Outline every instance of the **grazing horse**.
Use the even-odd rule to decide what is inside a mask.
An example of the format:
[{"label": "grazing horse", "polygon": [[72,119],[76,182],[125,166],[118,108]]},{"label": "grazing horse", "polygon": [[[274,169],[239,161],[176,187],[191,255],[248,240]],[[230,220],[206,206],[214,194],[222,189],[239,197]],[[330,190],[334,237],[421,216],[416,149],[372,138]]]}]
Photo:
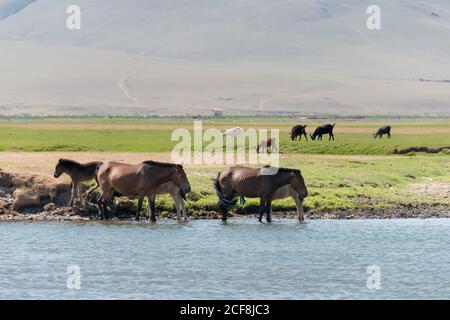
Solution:
[{"label": "grazing horse", "polygon": [[307,141],[308,140],[306,130],[307,125],[295,125],[291,130],[290,136],[292,141],[297,140],[298,136],[301,141],[302,137],[303,135]]},{"label": "grazing horse", "polygon": [[289,185],[298,195],[300,201],[307,197],[308,192],[302,176],[300,170],[295,169],[264,167],[260,169],[241,166],[233,166],[219,173],[214,182],[214,187],[218,196],[219,200],[218,204],[219,210],[222,215],[222,220],[227,220],[228,210],[236,205],[237,200],[237,196],[252,198],[260,198],[260,210],[259,221],[262,222],[263,213],[266,213],[266,218],[267,222],[271,222],[271,204],[274,199],[278,189],[284,186]]},{"label": "grazing horse", "polygon": [[373,134],[373,138],[376,139],[377,137],[381,139],[382,138],[385,133],[389,139],[390,137],[391,139],[391,126],[386,126],[379,128],[376,133]]},{"label": "grazing horse", "polygon": [[[80,182],[96,179],[96,167],[103,162],[96,161],[83,164],[73,160],[67,159],[60,159],[56,165],[54,175],[55,179],[59,177],[64,173],[70,176],[72,183],[71,197],[68,205],[72,206],[74,201],[78,194],[79,190],[79,186]],[[92,187],[87,193],[87,197],[94,190],[99,186],[97,182],[96,186]]]},{"label": "grazing horse", "polygon": [[334,140],[334,136],[333,131],[335,124],[335,122],[333,125],[329,124],[324,125],[317,127],[313,134],[311,135],[310,135],[312,140],[315,140],[317,136],[318,138],[318,140],[322,140],[322,135],[327,134],[329,134],[329,140]]},{"label": "grazing horse", "polygon": [[262,140],[258,145],[256,149],[256,150],[258,154],[260,150],[264,150],[268,151],[270,147],[271,152],[272,152],[277,150],[276,145],[276,137],[265,140]]},{"label": "grazing horse", "polygon": [[184,199],[186,194],[190,192],[191,188],[185,172],[182,166],[175,164],[150,161],[148,162],[135,165],[116,162],[105,162],[97,167],[96,177],[102,191],[98,203],[100,212],[103,218],[108,217],[107,205],[111,198],[114,191],[126,196],[138,196],[138,206],[135,220],[139,220],[144,198],[147,196],[151,214],[148,218],[152,221],[156,221],[155,210],[155,200],[152,196],[161,185],[170,181],[174,183],[179,189],[180,196]]}]

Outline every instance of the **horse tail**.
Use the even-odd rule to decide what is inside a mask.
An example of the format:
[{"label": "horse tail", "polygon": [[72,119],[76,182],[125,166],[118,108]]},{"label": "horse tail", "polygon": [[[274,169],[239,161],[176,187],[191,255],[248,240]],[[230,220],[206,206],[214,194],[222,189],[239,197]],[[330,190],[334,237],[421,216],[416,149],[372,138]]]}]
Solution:
[{"label": "horse tail", "polygon": [[95,180],[97,183],[98,186],[99,184],[98,177],[98,173],[99,169],[103,163],[102,161],[99,161],[96,166],[95,171]]},{"label": "horse tail", "polygon": [[219,172],[216,178],[212,180],[214,181],[213,185],[217,195],[218,196],[220,201],[222,202],[222,200],[224,197],[221,186],[220,185],[219,179],[221,172]]}]

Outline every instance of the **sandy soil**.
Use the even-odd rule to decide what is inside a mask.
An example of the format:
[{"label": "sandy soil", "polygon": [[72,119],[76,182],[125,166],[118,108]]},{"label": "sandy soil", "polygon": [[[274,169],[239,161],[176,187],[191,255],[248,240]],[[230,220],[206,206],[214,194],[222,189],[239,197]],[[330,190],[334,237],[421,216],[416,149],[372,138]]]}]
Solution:
[{"label": "sandy soil", "polygon": [[446,182],[439,182],[427,181],[429,182],[410,184],[406,190],[407,192],[412,193],[417,193],[428,196],[435,196],[445,198],[450,198],[450,183]]},{"label": "sandy soil", "polygon": [[110,160],[121,161],[129,163],[138,163],[150,159],[158,161],[166,161],[170,160],[170,153],[126,153],[104,152],[29,152],[0,152],[0,168],[7,172],[22,173],[37,174],[49,177],[53,177],[54,169],[59,158],[64,158],[73,159],[82,162],[86,162],[102,160]]},{"label": "sandy soil", "polygon": [[[170,161],[170,152],[158,153],[111,152],[0,152],[0,169],[9,172],[37,174],[52,177],[54,172],[54,168],[59,158],[64,158],[73,159],[81,162],[85,162],[103,160],[110,160],[121,161],[129,163],[137,163],[150,159],[158,161]],[[303,155],[303,160],[312,160],[322,158],[362,161],[382,159],[397,159],[401,160],[401,158],[394,156],[380,156],[376,155],[372,156],[346,155]],[[288,159],[298,156],[286,154],[288,155],[279,155],[283,158]],[[186,167],[201,167],[201,165],[189,165]]]}]

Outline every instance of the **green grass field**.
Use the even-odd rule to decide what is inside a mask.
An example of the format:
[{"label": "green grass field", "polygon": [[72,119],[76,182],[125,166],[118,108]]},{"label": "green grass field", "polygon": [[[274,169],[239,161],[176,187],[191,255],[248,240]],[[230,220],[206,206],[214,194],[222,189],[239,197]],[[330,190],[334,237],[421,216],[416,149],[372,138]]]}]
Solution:
[{"label": "green grass field", "polygon": [[[151,120],[137,120],[133,124],[132,120],[110,120],[100,119],[96,121],[89,119],[84,122],[80,120],[63,122],[55,120],[19,121],[0,121],[0,151],[92,151],[131,152],[169,152],[177,142],[171,142],[171,134],[174,129],[181,127],[193,130],[193,123],[188,121],[158,122]],[[371,134],[383,123],[366,123],[362,121],[336,125],[336,141],[328,141],[328,137],[324,136],[324,141],[290,141],[289,130],[297,122],[229,122],[225,120],[221,122],[211,121],[203,123],[205,128],[216,127],[222,130],[240,125],[244,128],[255,128],[280,129],[280,153],[285,154],[327,154],[350,155],[385,155],[392,154],[392,150],[396,148],[401,149],[419,146],[435,147],[450,146],[450,121],[442,121],[435,123],[417,123],[409,124],[402,122],[393,125],[393,139],[374,140]],[[308,131],[312,132],[317,123],[309,123]]]},{"label": "green grass field", "polygon": [[[204,128],[217,127],[222,130],[236,126],[247,128],[280,128],[281,166],[300,168],[308,186],[310,195],[305,202],[306,210],[313,212],[348,212],[429,207],[438,208],[450,206],[450,198],[438,194],[417,192],[414,186],[430,183],[450,183],[450,157],[449,153],[393,155],[391,150],[418,146],[438,147],[450,145],[450,120],[430,121],[408,121],[388,122],[393,126],[392,139],[374,140],[371,134],[386,121],[348,121],[336,124],[335,141],[329,141],[325,136],[323,141],[290,141],[289,130],[297,122],[290,119],[270,122],[266,119],[256,121],[235,119],[213,120],[204,122]],[[171,131],[179,127],[192,129],[192,122],[183,120],[159,121],[153,119],[77,119],[73,120],[54,119],[0,121],[0,151],[65,152],[155,152],[167,155],[176,143],[170,141]],[[212,188],[211,179],[224,167],[188,166],[186,167],[194,192],[194,197],[186,203],[191,214],[197,215],[216,209],[217,198]],[[157,209],[163,215],[173,212],[173,202],[168,196],[158,196]],[[277,200],[273,205],[274,211],[293,211],[296,207],[291,199]],[[239,209],[252,212],[257,210],[258,201],[249,199],[244,208]],[[309,133],[319,123],[308,123]]]}]

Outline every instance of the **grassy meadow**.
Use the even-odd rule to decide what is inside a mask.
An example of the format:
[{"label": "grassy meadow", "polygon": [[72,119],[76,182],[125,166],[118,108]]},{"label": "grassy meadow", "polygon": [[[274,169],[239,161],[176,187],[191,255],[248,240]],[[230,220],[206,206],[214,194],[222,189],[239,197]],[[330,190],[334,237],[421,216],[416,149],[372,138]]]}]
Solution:
[{"label": "grassy meadow", "polygon": [[[421,192],[423,184],[450,184],[450,157],[449,153],[431,154],[413,153],[405,155],[393,155],[392,149],[424,146],[433,147],[450,146],[450,120],[363,120],[321,121],[320,123],[336,122],[335,141],[329,141],[326,135],[323,141],[290,141],[289,129],[294,125],[305,121],[286,118],[275,121],[248,118],[242,119],[204,120],[203,129],[214,127],[222,131],[237,126],[245,128],[280,128],[281,166],[301,168],[311,195],[305,201],[306,210],[310,212],[341,212],[345,215],[353,212],[387,210],[405,210],[424,207],[441,208],[450,207],[450,198],[439,192]],[[194,129],[192,120],[122,119],[40,119],[36,120],[0,120],[0,152],[49,152],[58,156],[58,152],[73,152],[73,158],[82,153],[92,153],[93,160],[103,159],[102,152],[136,153],[136,157],[147,161],[146,153],[157,153],[170,162],[170,151],[176,143],[170,141],[172,130],[178,128]],[[211,180],[224,166],[209,166],[187,165],[186,169],[194,191],[187,204],[190,213],[196,215],[215,210],[217,199],[212,187]],[[377,128],[386,124],[392,124],[392,139],[373,140],[372,134]],[[168,196],[159,196],[157,206],[163,216],[173,211],[173,202]],[[291,199],[277,200],[272,207],[276,211],[293,211],[296,207]],[[257,201],[249,199],[245,205],[237,210],[252,212],[257,210]],[[308,121],[308,132],[312,132],[319,122]],[[48,163],[50,170],[55,164]]]}]

